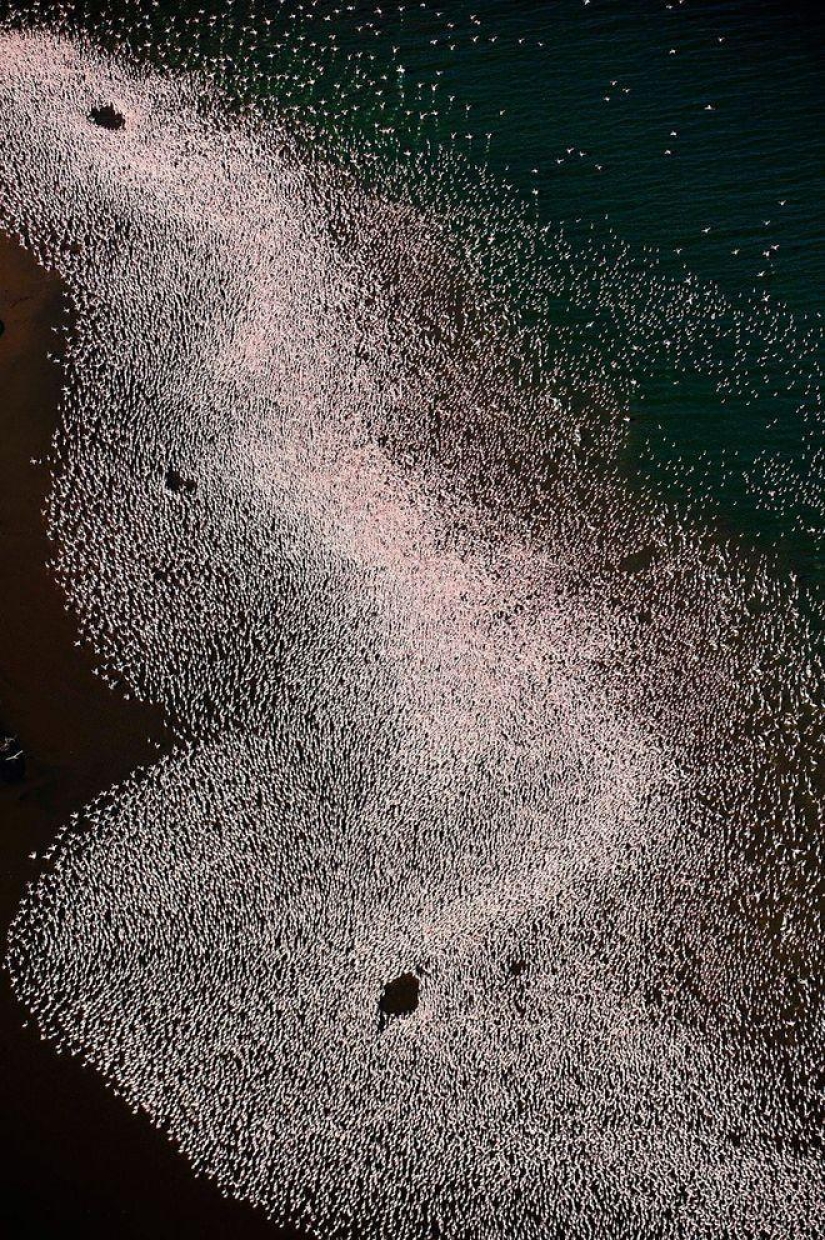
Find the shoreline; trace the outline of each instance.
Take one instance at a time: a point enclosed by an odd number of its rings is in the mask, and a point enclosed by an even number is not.
[[[51,478],[45,459],[56,427],[64,373],[47,355],[60,356],[66,336],[67,303],[59,277],[42,269],[16,240],[0,232],[0,587],[0,737],[14,735],[25,755],[23,778],[0,782],[0,905],[4,956],[6,935],[26,887],[43,866],[39,857],[73,813],[139,766],[158,760],[157,742],[167,739],[160,709],[121,699],[94,674],[93,652],[78,645],[75,621],[45,564],[52,552],[42,513]],[[0,1100],[7,1139],[0,1190],[0,1230],[12,1240],[78,1233],[89,1237],[143,1238],[149,1235],[201,1238],[287,1236],[247,1204],[225,1198],[213,1182],[193,1177],[190,1166],[157,1128],[134,1114],[93,1073],[44,1042],[13,995],[5,972],[0,983]]]

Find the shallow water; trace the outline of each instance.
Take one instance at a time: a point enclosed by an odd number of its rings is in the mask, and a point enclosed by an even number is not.
[[[178,747],[71,822],[14,923],[13,984],[49,1036],[93,1066],[230,1193],[333,1234],[577,1234],[814,1235],[822,1109],[815,1064],[821,1041],[821,899],[817,571],[820,524],[819,331],[808,264],[785,260],[815,235],[814,172],[801,150],[816,139],[802,103],[812,92],[807,32],[779,9],[639,10],[598,5],[419,10],[403,16],[288,5],[267,30],[254,9],[171,26],[157,7],[139,34],[117,18],[97,29],[105,44],[141,42],[154,71],[143,80],[66,42],[5,41],[11,97],[4,136],[16,174],[0,205],[65,280],[78,313],[48,509],[56,574],[112,688],[162,705]],[[768,118],[750,103],[770,64],[794,80]],[[417,1006],[385,1023],[380,998],[413,974],[421,980]],[[95,133],[87,110],[115,100],[123,130]],[[240,80],[213,66],[220,46],[248,56]],[[758,222],[769,186],[790,225]],[[800,143],[793,190],[782,180],[790,141]],[[764,277],[744,265],[765,228]],[[665,110],[672,144],[654,158],[652,142]],[[213,80],[169,78],[185,64],[206,66]],[[783,298],[761,292],[774,269]],[[625,122],[598,119],[618,103]]]
[[[635,261],[652,248],[660,275],[678,281],[686,271],[718,286],[726,300],[768,301],[770,322],[751,332],[753,390],[719,393],[696,371],[699,351],[690,338],[620,362],[637,377],[625,471],[687,504],[713,508],[723,526],[778,549],[785,564],[818,589],[823,583],[820,396],[823,263],[820,177],[823,157],[821,48],[824,22],[819,5],[771,1],[748,3],[559,2],[548,4],[461,2],[445,6],[312,3],[304,5],[232,5],[212,12],[198,4],[84,5],[75,23],[112,46],[127,46],[133,54],[186,69],[206,63],[228,94],[328,131],[336,148],[346,131],[374,143],[376,126],[414,153],[436,143],[466,152],[535,203],[540,219],[604,250],[612,264],[614,235],[630,246]],[[627,308],[571,299],[569,287],[555,289],[554,311],[577,332],[597,316],[599,337],[612,360],[621,355],[630,320],[648,294],[636,283]],[[41,4],[31,12],[71,14],[73,6]],[[771,356],[771,341],[788,333],[785,343]]]

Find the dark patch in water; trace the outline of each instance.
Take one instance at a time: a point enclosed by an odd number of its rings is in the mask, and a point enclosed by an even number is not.
[[[651,544],[639,550],[628,554],[621,559],[618,566],[620,570],[625,573],[632,573],[641,572],[648,568],[654,562],[656,550]]]
[[[175,494],[184,493],[190,494],[195,492],[197,483],[192,479],[184,478],[179,472],[172,467],[168,467],[165,477],[165,485],[167,490]]]
[[[398,1017],[410,1015],[416,1010],[419,1002],[420,983],[415,973],[405,972],[395,979],[385,984],[384,990],[379,1001],[379,1031],[384,1029],[390,1017]]]
[[[125,125],[125,117],[110,104],[93,107],[88,114],[89,119],[98,126],[111,131],[122,129]]]

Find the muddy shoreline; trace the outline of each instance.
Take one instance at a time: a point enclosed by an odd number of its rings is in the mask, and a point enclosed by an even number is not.
[[[75,622],[46,566],[51,550],[42,513],[50,482],[47,456],[56,426],[63,377],[59,359],[70,325],[69,306],[58,278],[42,270],[15,240],[0,234],[0,527],[0,736],[15,736],[26,758],[22,777],[0,781],[0,917],[3,942],[27,883],[35,878],[43,862],[39,858],[62,825],[96,795],[126,777],[137,765],[153,762],[166,735],[160,710],[118,697],[94,673],[93,655],[77,645]],[[194,1177],[189,1166],[161,1134],[107,1091],[98,1076],[43,1042],[12,995],[5,971],[0,980],[0,1107],[5,1143],[0,1188],[0,1232],[11,1240],[39,1240],[67,1233],[100,1238],[270,1237],[286,1235],[245,1204],[226,1200],[212,1182]]]

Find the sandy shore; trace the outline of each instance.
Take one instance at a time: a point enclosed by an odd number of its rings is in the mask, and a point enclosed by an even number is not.
[[[59,280],[40,269],[17,243],[0,235],[0,536],[0,736],[14,734],[25,754],[25,776],[16,782],[0,782],[0,915],[4,935],[25,888],[43,863],[29,856],[46,848],[61,825],[95,795],[156,756],[155,742],[165,739],[160,711],[122,700],[94,676],[92,654],[76,646],[75,623],[45,565],[51,551],[41,514],[49,485],[48,467],[30,463],[47,455],[55,426],[63,374],[47,354],[59,354],[68,328],[67,308]],[[0,1163],[0,1232],[11,1240],[79,1234],[89,1237],[271,1237],[280,1233],[247,1206],[225,1200],[211,1182],[195,1180],[188,1165],[149,1123],[134,1117],[95,1075],[42,1043],[11,994],[5,975],[0,985],[0,1106],[7,1149]]]

